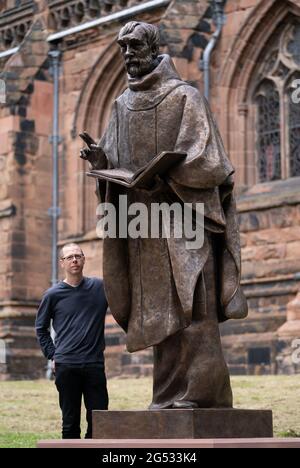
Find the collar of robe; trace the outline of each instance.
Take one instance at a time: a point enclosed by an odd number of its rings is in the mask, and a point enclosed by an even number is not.
[[[127,108],[132,111],[143,111],[150,110],[158,106],[165,98],[169,94],[176,88],[187,84],[181,80],[176,70],[174,63],[169,55],[162,55],[158,57],[160,64],[150,73],[138,79],[128,76],[128,81],[129,87],[125,92],[122,97]]]

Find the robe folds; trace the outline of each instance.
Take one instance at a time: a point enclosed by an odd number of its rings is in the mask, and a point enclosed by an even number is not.
[[[192,322],[196,286],[199,282],[205,265],[213,250],[216,265],[217,299],[215,303],[217,323],[231,318],[243,318],[247,313],[246,302],[240,288],[240,254],[239,233],[233,191],[233,178],[234,170],[225,152],[217,126],[205,100],[196,89],[180,79],[169,55],[161,55],[156,70],[140,79],[129,79],[129,87],[114,103],[112,114],[107,130],[98,144],[105,154],[109,168],[124,168],[134,171],[146,165],[155,156],[163,151],[185,152],[187,156],[185,160],[172,168],[164,178],[165,184],[161,190],[149,192],[136,189],[127,189],[117,184],[98,182],[100,199],[119,207],[119,195],[128,195],[128,204],[142,201],[149,209],[152,203],[204,203],[205,226],[204,245],[198,249],[187,249],[185,235],[181,238],[134,239],[104,238],[104,283],[110,309],[115,319],[127,333],[127,349],[131,352],[154,346],[190,326]],[[99,162],[99,168],[103,167],[103,163]],[[212,242],[216,244],[212,251]]]

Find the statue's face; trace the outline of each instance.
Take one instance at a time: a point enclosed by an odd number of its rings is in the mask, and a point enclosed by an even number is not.
[[[132,77],[141,77],[149,73],[153,70],[156,58],[155,54],[149,45],[146,39],[143,29],[138,26],[134,30],[133,32],[127,35],[120,36],[118,42],[120,46],[121,50],[125,63],[128,74]]]

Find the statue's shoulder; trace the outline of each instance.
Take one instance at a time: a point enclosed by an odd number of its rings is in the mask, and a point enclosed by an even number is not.
[[[192,99],[196,98],[197,99],[203,99],[203,95],[202,94],[198,89],[198,88],[188,82],[182,81],[179,86],[175,88],[174,91],[180,94],[185,95],[192,98]]]
[[[120,104],[124,103],[124,99],[125,101],[128,95],[130,90],[128,89],[130,88],[126,88],[122,94],[116,98],[115,102],[116,104]]]
[[[119,110],[117,109],[122,109],[124,106],[126,109],[126,103],[128,99],[129,88],[127,88],[123,93],[116,98],[113,105],[117,112]]]
[[[176,97],[181,101],[185,101],[190,107],[200,109],[200,108],[204,110],[206,107],[205,103],[205,99],[201,91],[193,85],[189,83],[182,81],[180,85],[175,88],[172,92],[171,96]]]

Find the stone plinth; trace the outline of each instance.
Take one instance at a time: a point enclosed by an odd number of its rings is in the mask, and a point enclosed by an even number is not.
[[[185,449],[210,448],[300,448],[300,438],[294,438],[282,439],[276,438],[260,438],[256,439],[163,439],[159,440],[155,439],[149,440],[150,439],[124,440],[107,440],[103,439],[99,440],[50,440],[38,441],[37,448],[86,448],[109,449],[126,449],[130,448],[141,449],[145,448],[158,450],[168,448],[173,450],[179,448]]]
[[[142,411],[93,411],[93,439],[205,439],[228,438],[269,438],[273,436],[272,411],[228,409],[190,409],[188,410],[164,410]]]

